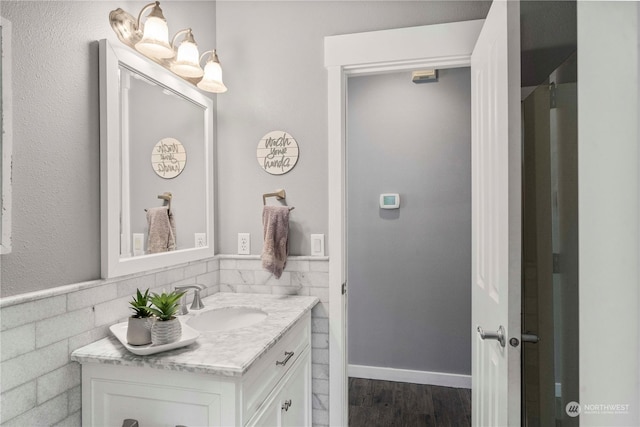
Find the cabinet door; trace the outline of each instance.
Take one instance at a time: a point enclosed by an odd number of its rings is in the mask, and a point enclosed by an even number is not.
[[[309,349],[307,348],[264,404],[253,419],[248,422],[248,426],[262,427],[267,426],[272,427],[296,427],[311,426],[311,363]]]
[[[290,427],[311,426],[311,388],[310,357],[306,356],[301,362],[295,370],[280,394],[281,427]]]
[[[274,400],[270,400],[256,416],[245,425],[251,427],[261,427],[265,426],[276,427],[281,427],[281,411],[279,405],[278,407],[279,402],[278,395]]]

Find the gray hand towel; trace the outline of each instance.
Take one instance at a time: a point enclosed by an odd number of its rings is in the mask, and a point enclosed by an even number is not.
[[[173,214],[169,211],[167,206],[151,208],[147,210],[147,219],[149,227],[148,234],[148,253],[157,253],[176,250],[176,232]]]
[[[262,267],[273,274],[276,278],[280,278],[286,265],[288,249],[289,216],[290,208],[285,206],[264,206],[262,218],[264,230],[264,244],[262,254]]]

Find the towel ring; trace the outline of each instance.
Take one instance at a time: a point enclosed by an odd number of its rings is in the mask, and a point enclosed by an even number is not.
[[[157,196],[158,199],[161,199],[167,201],[168,212],[172,211],[171,210],[171,206],[172,194],[171,192],[166,192],[162,194]]]
[[[279,189],[272,193],[267,193],[263,194],[263,205],[267,206],[266,205],[266,198],[271,197],[276,197],[277,200],[282,200],[286,199],[286,193],[284,189]],[[289,207],[289,210],[293,210],[295,208],[293,207]]]
[[[172,212],[171,211],[171,205],[172,193],[168,192],[166,192],[161,195],[158,195],[157,198],[160,199],[167,201],[168,213]],[[147,212],[149,211],[145,207],[144,211]]]
[[[266,198],[271,197],[275,197],[279,200],[282,200],[286,198],[286,193],[284,189],[280,189],[275,192],[271,193],[267,193],[263,194],[263,205],[266,205]]]

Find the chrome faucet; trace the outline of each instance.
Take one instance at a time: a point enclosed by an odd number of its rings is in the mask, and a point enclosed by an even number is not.
[[[181,303],[180,314],[182,315],[190,313],[186,305],[186,292],[190,289],[194,289],[194,294],[193,301],[190,307],[191,310],[199,310],[204,308],[200,295],[200,291],[206,289],[205,285],[195,284],[194,285],[176,286],[175,290],[179,292],[184,290],[185,292],[181,299]]]

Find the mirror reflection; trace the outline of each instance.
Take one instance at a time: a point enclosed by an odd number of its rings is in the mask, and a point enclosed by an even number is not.
[[[122,144],[121,171],[122,181],[121,232],[121,257],[127,257],[196,247],[196,241],[206,234],[205,175],[205,108],[176,92],[138,72],[120,64]]]

